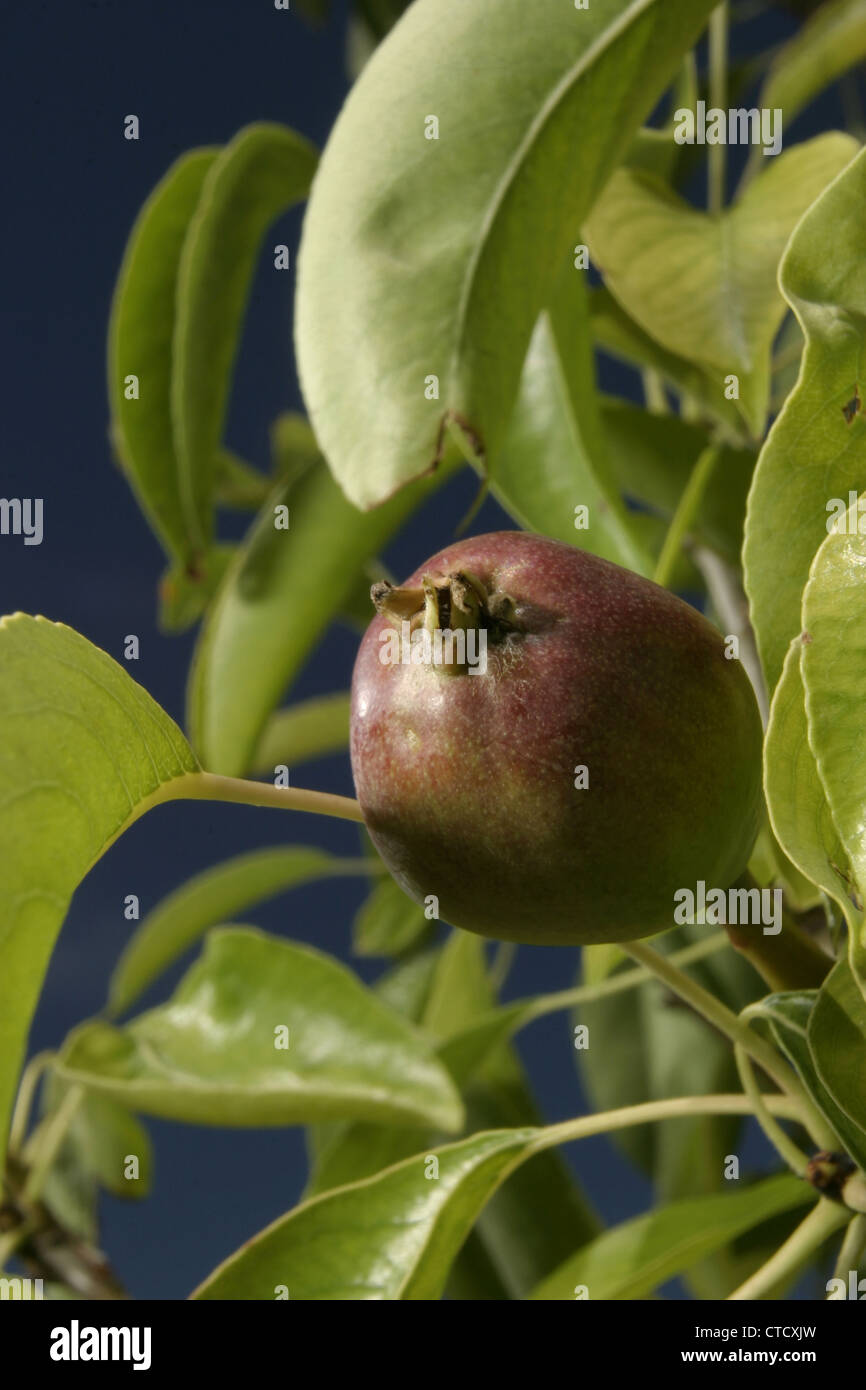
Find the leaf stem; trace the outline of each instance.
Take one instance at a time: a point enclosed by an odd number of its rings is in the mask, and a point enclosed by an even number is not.
[[[10,1153],[18,1153],[23,1145],[37,1085],[41,1077],[56,1055],[53,1051],[47,1050],[35,1055],[27,1064],[22,1075],[11,1123],[8,1144]]]
[[[784,1092],[797,1101],[799,1108],[798,1119],[811,1130],[812,1110],[806,1091],[793,1071],[783,1060],[776,1050],[711,993],[683,972],[667,958],[644,942],[637,941],[624,944],[623,949],[634,959],[650,970],[674,992],[734,1043],[739,1043],[750,1057],[759,1064]]]
[[[785,1162],[789,1165],[797,1177],[805,1178],[808,1165],[808,1158],[785,1132],[769,1112],[766,1105],[766,1097],[760,1090],[750,1058],[740,1044],[734,1044],[734,1050],[736,1063],[744,1091],[752,1102],[755,1117],[770,1142]]]
[[[85,1096],[85,1087],[76,1085],[70,1087],[59,1106],[34,1132],[29,1141],[26,1155],[31,1164],[23,1195],[26,1202],[33,1203],[41,1196],[45,1181],[65,1139],[70,1125]]]
[[[540,1149],[634,1126],[676,1118],[721,1115],[749,1115],[753,1114],[751,1101],[745,1095],[716,1094],[707,1096],[686,1096],[640,1103],[636,1105],[584,1116],[545,1127],[532,1147]],[[767,1109],[786,1118],[796,1119],[798,1114],[795,1102],[789,1097],[774,1095],[766,1097]]]
[[[713,108],[725,109],[727,105],[727,81],[729,16],[727,0],[723,1],[712,13],[709,23],[709,105]],[[719,214],[724,206],[726,178],[726,144],[708,145],[708,209],[711,214]]]
[[[771,1258],[729,1296],[729,1301],[755,1300],[769,1295],[780,1282],[797,1273],[832,1234],[847,1222],[848,1213],[843,1206],[822,1198],[792,1234],[776,1251]]]
[[[833,1279],[843,1279],[846,1284],[846,1292],[841,1294],[828,1294],[828,1301],[846,1298],[848,1277],[851,1271],[857,1273],[866,1248],[866,1215],[856,1215],[850,1222],[846,1231],[833,1272]]]
[[[655,569],[653,578],[656,583],[666,587],[670,583],[684,539],[696,515],[711,475],[721,455],[721,447],[712,444],[700,453],[681,496],[667,532]]]
[[[643,965],[621,972],[595,984],[584,985],[526,1000],[519,1021],[520,1027],[546,1015],[611,996],[637,987],[654,978],[654,973]],[[729,947],[726,932],[718,932],[677,952],[671,954],[667,959],[679,968],[698,961]],[[506,1006],[517,1009],[520,1004]]]
[[[191,773],[170,784],[174,798],[184,800],[208,800],[315,813],[363,823],[363,817],[359,803],[353,798],[313,790],[277,787],[271,784],[204,772]]]
[[[37,1227],[34,1218],[28,1218],[17,1225],[6,1234],[0,1237],[0,1274],[2,1272],[6,1263],[19,1247],[27,1241]]]
[[[781,931],[766,936],[762,930],[732,924],[725,927],[732,946],[755,968],[772,992],[814,989],[820,988],[835,962],[795,923],[788,911],[783,908],[780,921]],[[749,890],[760,889],[754,877],[747,873],[741,880]]]

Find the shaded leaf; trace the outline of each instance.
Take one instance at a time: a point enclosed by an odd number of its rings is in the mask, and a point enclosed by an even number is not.
[[[438,479],[421,483],[369,514],[361,514],[348,502],[320,460],[278,485],[231,568],[209,612],[195,652],[188,698],[188,720],[195,744],[209,770],[229,775],[245,774],[253,760],[267,720],[352,588],[364,563],[379,551],[408,514],[438,485]],[[284,430],[289,432],[289,452],[297,448],[297,426],[290,417],[274,426],[274,449],[278,460],[282,455]],[[289,529],[277,529],[275,507],[289,507]]]
[[[648,576],[652,571],[652,559],[641,544],[617,489],[598,402],[587,301],[582,272],[569,267],[553,305],[540,318],[533,333],[509,429],[492,477],[493,495],[522,526],[580,547]],[[588,507],[588,526],[576,531],[576,507]]]
[[[375,871],[375,865],[363,859],[340,859],[326,852],[307,847],[291,846],[260,849],[229,859],[195,876],[169,895],[144,917],[125,949],[113,973],[109,987],[108,1009],[113,1015],[126,1011],[142,991],[164,970],[201,938],[205,931],[284,891],[318,879],[344,875],[361,875]]]
[[[809,1051],[818,1076],[841,1113],[834,1125],[845,1143],[849,1153],[861,1169],[866,1170],[866,1087],[864,1083],[864,1057],[866,1053],[866,1004],[861,987],[846,959],[836,964],[819,992],[807,1026]]]
[[[139,502],[169,555],[186,564],[194,562],[202,544],[182,492],[172,424],[170,400],[177,279],[183,244],[207,174],[217,157],[217,149],[194,150],[176,161],[145,202],[130,234],[112,301],[108,340],[108,385],[114,447]],[[139,399],[125,399],[125,379],[131,374],[139,377]]]
[[[749,430],[757,439],[763,432],[770,394],[770,349],[786,311],[776,283],[777,266],[794,226],[810,204],[856,152],[856,142],[846,135],[830,133],[782,153],[731,207],[716,217],[696,210],[655,177],[625,169],[616,171],[586,226],[590,247],[607,285],[631,317],[666,350],[699,365],[723,397],[726,379],[733,373],[739,378],[739,406]]]
[[[577,1252],[533,1291],[532,1299],[551,1301],[575,1300],[575,1287],[586,1286],[590,1301],[642,1299],[673,1277],[720,1249],[739,1235],[773,1215],[806,1205],[813,1196],[806,1185],[792,1176],[773,1177],[743,1190],[689,1199],[663,1206],[602,1233],[591,1243]]]
[[[399,955],[414,946],[431,928],[422,908],[407,896],[395,881],[388,876],[373,886],[369,895],[356,916],[353,928],[353,952],[361,956],[386,956]]]
[[[264,233],[277,216],[308,193],[318,158],[312,144],[281,125],[259,122],[239,131],[208,168],[183,247],[178,268],[175,330],[172,348],[171,410],[181,487],[187,518],[202,544],[210,538],[218,454],[228,402],[231,375],[249,290]]]
[[[836,1132],[852,1157],[862,1165],[866,1150],[863,1133],[839,1105],[821,1075],[817,1065],[817,1053],[813,1050],[810,1038],[811,1022],[818,995],[818,991],[803,991],[770,995],[748,1010],[748,1018],[766,1022],[772,1039],[794,1067],[817,1108]]]
[[[312,698],[275,713],[267,723],[258,744],[250,770],[254,775],[273,774],[276,765],[285,765],[291,768],[313,759],[333,753],[348,750],[350,697],[348,693],[337,693]]]
[[[774,694],[764,748],[764,784],[771,824],[781,847],[798,868],[849,913],[853,910],[845,880],[849,875],[847,856],[839,838],[808,737],[804,687],[801,672],[802,643],[798,637],[791,644],[781,678]]]

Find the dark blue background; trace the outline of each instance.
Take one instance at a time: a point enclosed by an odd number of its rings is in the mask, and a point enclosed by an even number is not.
[[[347,89],[344,64],[345,5],[335,5],[335,22],[319,32],[264,0],[82,0],[53,3],[6,6],[2,21],[4,129],[3,335],[5,354],[0,495],[45,498],[45,540],[40,548],[6,537],[0,543],[0,610],[37,612],[71,625],[120,660],[124,635],[139,634],[142,658],[131,673],[181,722],[192,637],[161,636],[155,625],[155,590],[163,557],[110,458],[106,435],[104,337],[112,288],[127,234],[144,198],[177,155],[193,146],[226,141],[241,126],[260,117],[286,122],[322,145]],[[226,1131],[155,1122],[156,1187],[146,1208],[107,1198],[104,1204],[104,1243],[127,1288],[137,1297],[179,1299],[243,1240],[296,1201],[307,1172],[301,1131]],[[77,894],[52,963],[33,1031],[32,1050],[58,1045],[69,1027],[102,1008],[109,971],[131,932],[121,910],[126,893],[139,894],[143,913],[186,878],[223,857],[261,845],[303,841],[354,854],[357,831],[337,822],[221,806],[186,804],[162,809],[138,823],[92,872]],[[256,281],[238,369],[228,439],[241,453],[265,467],[268,422],[282,409],[300,406],[290,339],[292,288],[288,276],[275,277],[268,261]],[[296,892],[254,915],[259,924],[347,957],[350,924],[361,886],[342,882]],[[548,1119],[566,1118],[584,1110],[564,1016],[558,1014],[522,1033],[519,1046]],[[649,1204],[649,1187],[603,1139],[572,1148],[570,1156],[595,1202],[610,1221],[624,1218]],[[475,493],[475,481],[464,476],[409,524],[386,558],[402,574],[449,540]],[[515,995],[564,988],[576,978],[576,952],[522,948],[508,988]],[[341,628],[332,632],[297,685],[295,695],[347,687],[357,639]],[[305,784],[351,793],[348,759],[335,757],[306,769]],[[473,527],[480,531],[510,523],[488,502]],[[297,247],[299,214],[287,218],[273,238]],[[141,140],[123,139],[123,117],[140,116]],[[815,128],[840,118],[832,99],[814,121]],[[622,371],[605,381],[629,392],[632,378]],[[764,38],[783,36],[791,24],[779,17]],[[165,997],[166,980],[144,1002]]]

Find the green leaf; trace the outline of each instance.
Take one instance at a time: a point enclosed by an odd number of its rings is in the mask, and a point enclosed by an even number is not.
[[[168,554],[185,565],[195,562],[201,544],[182,493],[171,418],[172,345],[178,272],[185,238],[207,174],[217,156],[217,149],[200,149],[185,155],[175,162],[145,202],[130,235],[113,298],[109,325],[107,367],[112,436],[115,449],[140,505]],[[128,400],[124,394],[126,377],[138,376],[140,398]]]
[[[524,0],[417,0],[372,57],[352,90],[328,142],[307,210],[299,262],[296,343],[303,391],[324,453],[346,493],[360,506],[372,506],[441,459],[450,422],[464,423],[494,475],[532,331],[595,198],[706,21],[714,0],[612,0],[580,12],[558,0],[535,0],[529,25]],[[430,114],[439,120],[439,139],[425,139]],[[503,101],[503,74],[510,74],[507,101]],[[431,377],[438,377],[438,399],[432,397]]]
[[[763,433],[770,395],[770,349],[786,311],[776,283],[777,266],[794,226],[810,204],[857,151],[854,138],[832,132],[789,150],[776,158],[733,206],[716,217],[697,211],[654,176],[621,168],[615,173],[586,226],[590,248],[610,290],[633,320],[670,352],[699,365],[723,396],[726,377],[733,373],[739,377],[739,409],[755,438]]]
[[[706,431],[672,414],[659,416],[628,402],[606,397],[602,402],[602,417],[618,486],[622,492],[658,511],[666,520],[672,517],[698,458],[707,445]],[[732,564],[739,563],[748,492],[755,463],[753,451],[725,446],[705,490],[692,532],[695,540],[721,555]]]
[[[317,849],[293,846],[261,849],[229,859],[193,877],[159,903],[143,920],[127,945],[113,973],[109,987],[108,1009],[114,1015],[124,1012],[155,978],[202,937],[208,929],[228,920],[256,904],[311,881],[346,875],[352,876],[375,872],[376,863],[362,859],[340,859]]]
[[[375,1176],[307,1201],[266,1228],[222,1264],[194,1291],[192,1298],[212,1300],[272,1300],[280,1288],[287,1288],[291,1300],[434,1300],[440,1298],[450,1266],[483,1205],[511,1168],[525,1157],[538,1130],[522,1129],[480,1134],[426,1154],[421,1153]],[[438,1162],[438,1177],[433,1177],[432,1157]]]
[[[393,879],[386,877],[375,885],[356,916],[353,928],[353,952],[360,956],[386,956],[399,955],[411,948],[426,934],[430,926],[421,907],[407,896]]]
[[[12,1098],[33,1012],[53,947],[73,892],[103,851],[147,809],[180,793],[185,775],[197,769],[192,753],[175,724],[111,658],[66,626],[19,614],[0,621],[0,842],[3,886],[0,925],[0,1160],[4,1150]]]
[[[809,1051],[818,1076],[841,1113],[834,1125],[845,1143],[849,1153],[861,1169],[866,1170],[866,1088],[864,1084],[864,1058],[866,1054],[866,998],[848,962],[841,959],[833,969],[819,992],[807,1026]]]
[[[270,479],[231,450],[224,447],[218,450],[216,458],[216,500],[218,505],[242,510],[247,509],[257,510],[267,498],[271,487]]]
[[[265,230],[281,213],[307,195],[317,162],[317,152],[309,142],[282,126],[263,122],[244,127],[222,150],[207,171],[183,247],[177,275],[177,300],[171,387],[171,408],[181,486],[187,517],[202,544],[210,539],[218,454],[226,414],[233,365],[252,278]]]
[[[846,505],[840,530],[831,530],[817,552],[803,596],[802,620],[806,635],[802,641],[801,669],[805,690],[810,740],[835,824],[849,860],[862,895],[866,888],[866,779],[862,769],[866,746],[862,715],[862,693],[866,670],[866,645],[862,625],[866,587],[862,573],[866,558],[866,535],[859,534],[860,516],[866,508],[866,498],[855,497],[850,508]]]
[[[681,1006],[659,982],[651,980],[631,991],[580,1005],[574,1019],[588,1028],[588,1046],[573,1052],[594,1109],[601,1110],[682,1095],[697,1095],[738,1089],[737,1073],[729,1044],[694,1012]],[[724,1183],[722,1155],[732,1150],[741,1121],[727,1117],[698,1117],[636,1128],[616,1135],[613,1141],[653,1177],[660,1201],[717,1191]],[[689,971],[706,988],[738,1012],[760,991],[760,980],[744,959],[731,950],[690,966]],[[598,983],[619,968],[621,953],[605,946],[583,948],[584,983]],[[663,936],[658,947],[666,953],[684,948],[705,936],[705,927],[681,927]]]
[[[194,742],[209,770],[229,775],[243,775],[254,760],[263,729],[279,701],[352,588],[364,563],[379,551],[410,512],[438,485],[438,480],[427,480],[368,514],[361,514],[344,496],[321,460],[302,473],[279,484],[230,570],[210,610],[197,645],[190,682],[188,720]],[[289,529],[277,529],[275,507],[289,507]],[[274,446],[278,459],[282,454],[283,420],[275,425]],[[295,421],[287,418],[290,450],[297,448]]]
[[[648,576],[653,569],[651,557],[640,544],[614,480],[598,403],[586,291],[582,272],[569,268],[553,307],[542,314],[533,333],[509,430],[491,482],[494,495],[521,526],[583,548]],[[587,506],[589,526],[576,531],[576,506]]]
[[[824,89],[866,57],[866,5],[863,0],[831,0],[820,7],[777,52],[769,68],[758,104],[762,108],[781,108],[786,132],[799,113]],[[751,159],[756,163],[760,153],[755,149]]]
[[[310,760],[348,749],[350,698],[348,691],[307,699],[274,714],[265,727],[256,749],[251,768],[253,775],[273,774],[275,766],[285,765],[291,768]]]
[[[226,572],[236,553],[235,545],[214,545],[207,550],[194,567],[184,564],[172,564],[161,578],[159,588],[159,627],[162,632],[179,633],[194,625],[201,617],[223,579]]]
[[[659,373],[676,391],[693,418],[709,425],[721,426],[727,439],[740,442],[746,430],[735,401],[726,400],[715,383],[701,367],[665,350],[629,316],[605,287],[601,286],[591,291],[590,298],[591,325],[596,343],[606,353],[633,366]]]
[[[656,1209],[606,1231],[576,1253],[532,1292],[533,1300],[574,1301],[576,1286],[585,1286],[591,1301],[640,1299],[771,1216],[805,1205],[810,1199],[809,1189],[795,1177],[779,1176],[758,1183],[744,1190],[680,1201]]]
[[[772,1039],[792,1064],[816,1106],[839,1136],[847,1151],[862,1167],[866,1158],[866,1138],[862,1129],[837,1102],[832,1090],[825,1082],[818,1064],[829,1039],[839,1039],[837,1011],[833,1003],[824,1009],[818,1028],[815,1046],[812,1039],[813,1023],[818,991],[803,991],[771,995],[747,1010],[747,1018],[766,1022]],[[822,989],[822,993],[836,974],[836,966]],[[844,1026],[841,1031],[850,1041],[850,1034]]]
[[[449,1132],[459,1128],[463,1111],[453,1083],[420,1033],[370,992],[348,970],[324,954],[244,927],[211,930],[201,955],[168,1003],[141,1015],[120,1030],[102,1022],[84,1025],[70,1036],[60,1058],[61,1075],[113,1097],[131,1109],[193,1123],[242,1126],[302,1124],[324,1119],[360,1117],[398,1124],[433,1124]],[[280,1029],[288,1029],[288,1045],[284,1045]]]
[[[866,430],[859,414],[848,423],[844,411],[865,376],[863,321],[866,310],[866,266],[862,252],[862,232],[866,210],[866,150],[858,156],[813,205],[794,232],[780,268],[779,285],[801,324],[806,341],[799,380],[773,427],[760,455],[749,500],[744,552],[746,586],[768,688],[772,692],[780,676],[789,643],[801,630],[801,598],[815,553],[828,534],[828,502],[837,497],[847,504],[849,490],[861,491],[866,467]]]
[[[764,748],[764,785],[771,825],[781,847],[797,867],[850,915],[852,910],[850,895],[853,887],[846,853],[841,843],[808,737],[805,698],[801,669],[802,642],[797,637],[791,645],[773,698]]]

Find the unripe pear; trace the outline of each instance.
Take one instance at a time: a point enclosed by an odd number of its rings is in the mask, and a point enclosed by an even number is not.
[[[539,944],[580,944],[623,941],[651,935],[674,925],[675,891],[698,885],[727,889],[744,870],[757,832],[761,802],[761,721],[749,678],[714,626],[678,597],[638,575],[565,544],[522,532],[500,532],[461,541],[432,557],[402,586],[374,585],[376,613],[361,643],[352,682],[351,753],[356,790],[369,834],[397,882],[418,902],[438,901],[439,916],[456,926],[490,937]],[[452,634],[437,648],[436,629]]]

